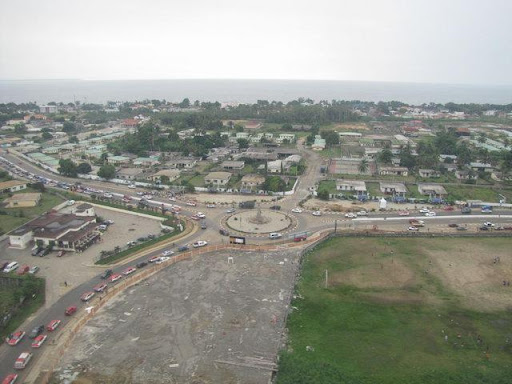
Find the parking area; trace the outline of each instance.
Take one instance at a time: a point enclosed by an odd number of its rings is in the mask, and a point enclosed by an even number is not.
[[[61,257],[57,257],[57,252],[52,252],[44,257],[31,257],[31,249],[20,250],[8,248],[8,240],[4,240],[0,245],[0,259],[17,261],[21,265],[26,264],[30,266],[36,265],[40,267],[39,275],[46,278],[46,298],[45,307],[48,308],[56,302],[61,296],[74,287],[79,285],[100,273],[105,267],[94,266],[95,261],[103,250],[112,250],[117,246],[124,247],[127,242],[149,234],[158,234],[160,230],[159,220],[141,217],[132,214],[114,211],[99,207],[95,209],[97,215],[114,221],[101,238],[101,241],[93,245],[81,253],[70,252],[66,253]],[[60,211],[69,214],[71,206]]]
[[[67,352],[54,379],[54,383],[64,383],[78,378],[78,382],[183,383],[269,383],[277,352],[281,344],[288,305],[298,267],[299,254],[296,250],[276,253],[231,251],[206,254],[172,265],[145,281],[127,290],[108,303],[80,332]],[[124,351],[121,355],[112,351]]]

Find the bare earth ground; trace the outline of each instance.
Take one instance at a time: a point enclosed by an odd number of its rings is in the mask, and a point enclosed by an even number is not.
[[[61,363],[62,370],[55,374],[54,383],[65,383],[78,376],[77,383],[268,383],[271,376],[271,368],[282,340],[286,312],[298,266],[298,251],[287,251],[276,254],[260,252],[249,253],[225,252],[205,255],[173,265],[144,282],[129,289],[113,300],[78,334],[72,346]],[[234,264],[227,264],[228,257],[233,257]]]
[[[408,289],[420,285],[431,276],[439,278],[444,286],[457,297],[462,306],[480,311],[488,311],[512,309],[512,286],[503,286],[503,281],[512,281],[512,239],[508,238],[480,239],[454,238],[411,240],[409,255],[394,254],[392,245],[376,247],[363,241],[357,242],[357,249],[351,249],[351,243],[347,243],[344,248],[347,254],[357,255],[356,265],[341,272],[333,273],[330,277],[331,284],[349,284],[357,287],[373,289],[377,291],[367,295],[379,301],[398,302],[439,302],[435,294],[424,290]],[[499,257],[500,261],[494,264],[494,257]]]
[[[314,198],[304,202],[304,208],[312,210],[316,210],[338,212],[356,212],[362,210],[370,211],[372,210],[379,211],[379,202],[366,202],[364,203],[356,201],[341,200],[335,201],[325,201]],[[387,211],[391,211],[414,210],[416,208],[425,206],[430,207],[429,205],[401,204],[387,203]]]

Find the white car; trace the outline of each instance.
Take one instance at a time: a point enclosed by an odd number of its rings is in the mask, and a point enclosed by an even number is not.
[[[346,213],[345,216],[347,218],[356,218],[357,216],[357,214],[349,212],[350,213]]]
[[[206,207],[209,208],[216,208],[216,205],[214,204],[207,204]]]
[[[166,250],[162,252],[162,255],[165,257],[170,256],[174,254],[174,252],[170,250]]]
[[[206,215],[205,214],[201,212],[197,212],[195,216],[202,219],[206,218]]]
[[[425,207],[424,207],[420,209],[419,212],[420,213],[427,213],[431,211],[427,208]]]
[[[360,216],[368,216],[368,212],[363,210],[356,213],[358,214],[355,215]]]
[[[156,264],[160,264],[170,259],[170,257],[163,256],[159,258],[155,263]]]
[[[107,198],[111,198],[114,196],[110,193],[104,193],[104,197]]]
[[[291,212],[296,213],[302,213],[303,211],[301,208],[297,207],[295,209],[294,207],[291,211]]]
[[[433,217],[436,216],[436,212],[430,211],[428,212],[427,213],[426,211],[425,216],[429,217]]]
[[[320,216],[322,215],[321,211],[313,211],[312,214],[314,216]]]
[[[234,213],[236,211],[235,208],[230,208],[225,211],[227,213]]]
[[[194,248],[202,247],[207,245],[208,244],[207,241],[199,240],[193,243],[193,245]]]
[[[282,234],[280,233],[270,233],[269,236],[270,239],[277,239],[282,237]]]
[[[418,228],[414,226],[411,226],[407,229],[410,231],[419,231],[419,228]]]
[[[483,225],[485,227],[490,227],[488,228],[493,227],[495,226],[493,223],[489,222],[484,222]]]
[[[132,184],[127,186],[129,187],[128,188],[132,189],[136,189],[136,186]]]

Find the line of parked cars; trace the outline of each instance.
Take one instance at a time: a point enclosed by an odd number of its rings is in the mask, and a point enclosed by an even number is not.
[[[33,266],[31,267],[27,265],[23,265],[20,267],[18,262],[15,261],[11,262],[6,261],[1,264],[0,265],[0,270],[5,273],[10,273],[15,271],[19,275],[23,275],[27,273],[31,274],[35,274],[41,269],[37,266]]]

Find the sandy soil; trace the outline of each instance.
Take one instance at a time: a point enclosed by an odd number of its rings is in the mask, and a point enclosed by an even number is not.
[[[63,369],[55,376],[55,383],[64,383],[78,375],[80,383],[222,383],[267,384],[271,375],[271,369],[282,341],[288,302],[292,293],[294,277],[298,267],[298,251],[289,251],[278,254],[225,252],[205,255],[171,266],[144,282],[127,290],[109,303],[78,335],[61,364]],[[233,257],[234,263],[228,264],[227,256]]]

